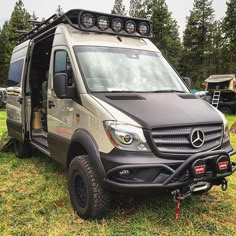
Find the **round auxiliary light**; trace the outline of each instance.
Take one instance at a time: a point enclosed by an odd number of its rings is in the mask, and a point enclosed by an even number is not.
[[[120,32],[122,29],[122,21],[119,19],[114,19],[112,22],[112,28],[114,32]]]
[[[140,35],[148,35],[149,31],[149,27],[147,23],[143,22],[139,24],[138,30]]]
[[[103,31],[108,29],[109,27],[109,21],[107,17],[103,16],[102,16],[98,18],[97,23],[99,29]]]
[[[136,28],[135,22],[130,20],[131,21],[127,21],[126,23],[126,27],[125,28],[127,33],[132,34],[135,32],[135,28]]]
[[[84,14],[82,17],[82,25],[86,28],[91,28],[94,26],[95,20],[94,22],[94,17],[90,14]]]

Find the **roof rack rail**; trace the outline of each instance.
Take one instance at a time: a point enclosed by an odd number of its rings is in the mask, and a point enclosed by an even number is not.
[[[152,38],[152,23],[150,20],[123,16],[111,14],[95,12],[86,10],[77,9],[73,9],[60,16],[56,14],[53,15],[46,20],[39,24],[29,32],[19,39],[18,44],[19,44],[30,39],[32,39],[61,23],[65,23],[70,24],[74,28],[81,31],[102,33],[116,35],[143,38]]]
[[[55,14],[44,21],[27,33],[22,37],[18,40],[18,44],[22,43],[27,40],[35,38],[36,36],[55,26],[60,23],[58,20],[58,19],[62,18]]]

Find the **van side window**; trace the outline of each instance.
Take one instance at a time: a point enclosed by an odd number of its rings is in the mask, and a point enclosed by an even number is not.
[[[13,86],[20,87],[22,74],[23,67],[24,61],[24,59],[20,59],[22,60],[19,60],[10,64],[10,66],[8,78],[8,85],[9,87]]]
[[[68,82],[68,86],[71,86],[73,83],[73,72],[69,57],[67,52],[65,51],[59,50],[61,51],[56,51],[55,55],[54,66],[54,74],[59,73],[63,73],[67,74]]]

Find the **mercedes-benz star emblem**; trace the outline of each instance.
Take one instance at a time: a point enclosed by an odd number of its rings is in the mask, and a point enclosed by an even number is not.
[[[199,129],[193,129],[191,133],[190,138],[191,143],[194,148],[198,148],[202,147],[205,141],[205,134]]]

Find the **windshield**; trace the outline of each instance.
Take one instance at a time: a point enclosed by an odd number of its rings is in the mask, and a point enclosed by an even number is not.
[[[88,87],[91,92],[188,92],[186,87],[176,73],[164,58],[159,53],[141,50],[122,48],[94,47],[75,47],[75,51],[85,79]]]

